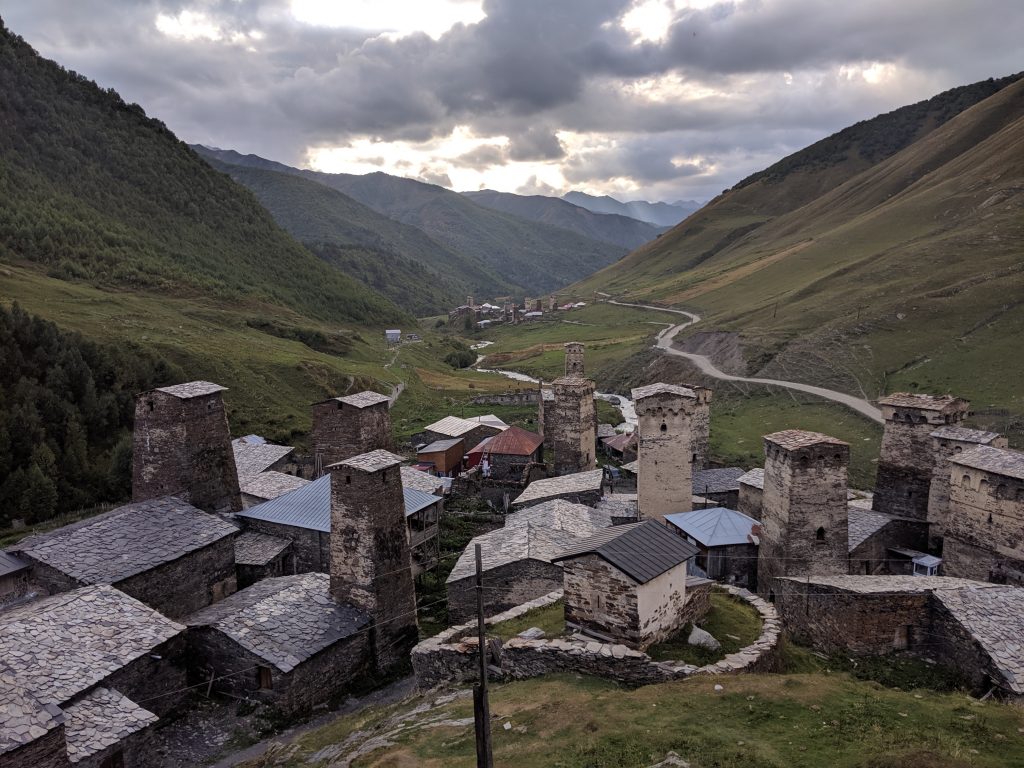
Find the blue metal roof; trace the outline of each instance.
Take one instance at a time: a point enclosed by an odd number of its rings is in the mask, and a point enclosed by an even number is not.
[[[329,533],[331,529],[330,475],[325,475],[314,482],[276,498],[237,513],[237,517],[259,520]],[[440,497],[403,486],[405,513],[407,517],[439,501]]]
[[[758,521],[740,512],[722,507],[715,507],[691,512],[671,514],[666,516],[667,521],[704,546],[711,547],[750,543],[749,538],[754,526],[758,525]]]

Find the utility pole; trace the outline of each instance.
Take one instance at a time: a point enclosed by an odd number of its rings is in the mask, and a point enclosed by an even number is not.
[[[483,606],[482,563],[481,544],[475,544],[477,606],[479,669],[479,683],[474,688],[474,712],[477,759],[477,768],[493,768],[491,741],[489,707],[487,688],[487,658]]]

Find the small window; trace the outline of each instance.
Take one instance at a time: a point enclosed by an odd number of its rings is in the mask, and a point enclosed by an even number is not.
[[[147,403],[148,410],[152,412],[155,408],[155,405],[153,400],[148,400]]]
[[[965,489],[970,489],[971,486],[970,481],[970,476],[967,474],[963,474],[961,482],[962,487],[967,488]]]
[[[660,427],[660,431],[663,433],[667,432],[667,424],[663,422]]]
[[[696,464],[698,460],[698,457],[696,453],[693,453],[691,459],[691,463],[692,463]]]
[[[260,689],[269,690],[273,688],[272,673],[270,668],[262,666],[258,668],[258,683]]]
[[[819,527],[816,532],[816,540],[820,542],[825,542],[825,531],[824,527]]]
[[[351,484],[351,477],[350,475],[346,475],[345,478],[345,483],[347,484]]]

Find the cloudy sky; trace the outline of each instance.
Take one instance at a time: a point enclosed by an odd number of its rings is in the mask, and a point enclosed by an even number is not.
[[[708,199],[748,174],[844,126],[959,85],[1020,70],[1024,32],[1024,3],[1014,0],[411,0],[4,0],[0,12],[6,25],[44,54],[139,103],[187,141],[232,149],[318,170],[363,173],[380,170],[466,190],[483,188],[550,194],[576,189],[628,199]]]

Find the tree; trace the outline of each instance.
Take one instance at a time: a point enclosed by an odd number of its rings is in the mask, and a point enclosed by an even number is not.
[[[37,464],[32,463],[26,475],[26,488],[21,497],[18,507],[20,516],[27,522],[36,522],[46,520],[54,516],[56,509],[58,496],[56,487],[51,479],[47,477]]]

